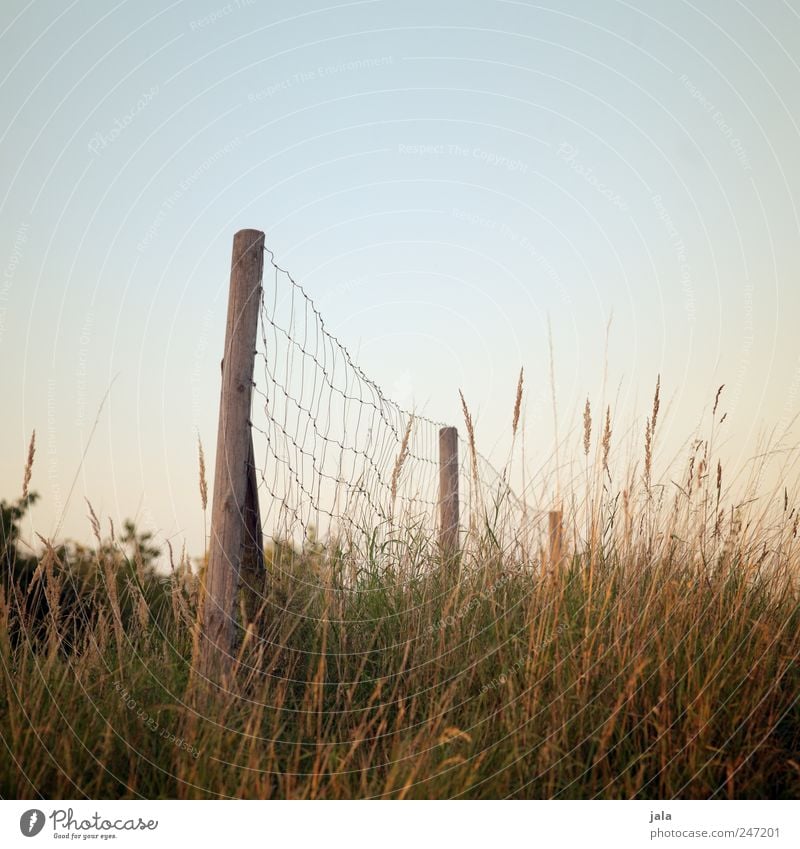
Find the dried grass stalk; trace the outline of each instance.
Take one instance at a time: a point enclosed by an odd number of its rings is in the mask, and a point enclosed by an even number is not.
[[[656,427],[657,419],[660,407],[660,374],[658,374],[653,403],[650,428],[651,432],[651,435],[654,435]]]
[[[85,500],[89,510],[89,518],[93,533],[99,548],[102,544],[100,534],[100,523],[96,514],[91,504],[87,498]]]
[[[583,441],[584,453],[587,458],[590,450],[592,424],[591,411],[589,398],[587,397],[584,409],[583,419],[584,429]]]
[[[206,475],[206,469],[204,452],[201,440],[198,434],[198,448],[199,470],[199,489],[201,497],[201,501],[203,510],[206,511],[208,498],[208,489]]]
[[[35,453],[35,429],[34,429],[30,440],[24,472],[22,495],[23,500],[28,498],[29,493],[29,489],[32,473],[32,469]]]
[[[462,391],[459,388],[459,396],[461,401],[463,414],[468,437],[468,443],[470,452],[472,469],[474,483],[477,491],[478,483],[478,463],[475,436],[473,421]]]
[[[516,436],[520,417],[522,396],[523,392],[524,369],[522,367],[520,370],[517,387],[512,423],[512,438]]]
[[[392,506],[395,503],[400,475],[404,464],[409,454],[409,442],[414,420],[413,413],[409,418],[405,432],[401,443],[400,450],[396,459],[391,480],[391,494]]]
[[[604,431],[602,441],[602,459],[603,469],[610,475],[608,460],[609,462],[610,443],[612,432],[610,414],[610,406],[607,407]]]
[[[716,414],[717,409],[721,394],[724,388],[725,384],[722,384],[718,389],[716,394],[713,408],[712,412],[712,416]]]

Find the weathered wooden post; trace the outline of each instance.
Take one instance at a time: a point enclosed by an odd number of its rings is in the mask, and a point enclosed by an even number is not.
[[[235,634],[236,603],[242,558],[246,550],[254,547],[253,496],[252,439],[250,425],[251,399],[263,270],[264,232],[249,229],[239,231],[234,235],[221,389],[212,509],[209,558],[206,572],[199,661],[200,673],[215,679],[231,656]]]
[[[549,512],[549,559],[551,568],[555,568],[561,564],[563,553],[563,533],[562,510],[554,510]]]
[[[240,580],[242,584],[243,612],[245,620],[241,624],[246,627],[255,622],[262,608],[265,576],[263,535],[262,531],[255,458],[251,433],[250,440],[250,454],[248,462],[248,475],[244,515],[244,538],[240,568]]]
[[[442,427],[439,432],[440,478],[439,489],[439,501],[440,517],[439,540],[443,560],[452,560],[457,557],[459,550],[459,475],[458,452],[458,433],[456,427]]]

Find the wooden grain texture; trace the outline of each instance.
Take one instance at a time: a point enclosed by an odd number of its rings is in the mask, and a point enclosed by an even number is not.
[[[242,557],[245,549],[247,514],[247,500],[251,445],[250,415],[254,364],[261,297],[264,249],[264,234],[256,230],[241,230],[234,235],[224,353],[214,480],[209,558],[206,572],[199,665],[201,674],[215,680],[231,663],[236,630],[236,607]]]
[[[442,427],[439,432],[440,476],[439,499],[440,518],[439,539],[442,556],[446,559],[456,558],[459,550],[459,476],[458,453],[458,433],[456,427]]]
[[[244,512],[245,532],[240,571],[243,625],[257,624],[264,604],[265,580],[264,550],[258,494],[258,486],[254,452],[251,433],[250,444],[250,456],[248,462],[248,476]]]

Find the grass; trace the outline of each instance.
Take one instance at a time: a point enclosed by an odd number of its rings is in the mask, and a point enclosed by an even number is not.
[[[562,495],[565,556],[552,564],[540,544],[510,536],[508,527],[475,528],[464,549],[458,582],[428,547],[423,570],[404,561],[422,556],[410,549],[390,562],[337,563],[331,549],[320,545],[301,553],[279,546],[267,556],[260,614],[250,623],[220,687],[195,674],[201,583],[183,559],[165,580],[147,570],[138,546],[124,555],[117,539],[102,540],[96,518],[95,579],[72,608],[62,604],[63,590],[75,576],[68,550],[47,545],[33,586],[6,580],[0,598],[0,732],[7,755],[0,759],[0,794],[5,797],[90,798],[670,798],[797,798],[800,794],[800,608],[798,601],[797,515],[786,494],[767,499],[776,511],[756,514],[741,500],[726,506],[721,463],[713,461],[711,439],[693,446],[672,487],[653,483],[659,389],[645,429],[645,474],[625,471],[622,487],[613,488],[609,460],[613,424],[606,408],[595,460],[589,463],[593,426],[588,400],[577,447],[585,489],[580,498]],[[30,608],[34,596],[45,601],[36,622]],[[516,437],[522,381],[520,374],[513,423]]]

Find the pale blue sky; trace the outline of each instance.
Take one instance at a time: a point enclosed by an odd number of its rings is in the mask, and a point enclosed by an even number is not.
[[[269,247],[317,301],[330,327],[388,394],[441,420],[460,422],[457,389],[461,386],[476,412],[483,452],[503,456],[519,366],[527,369],[527,451],[532,465],[541,463],[552,447],[547,357],[547,318],[552,324],[561,420],[574,422],[587,394],[599,405],[606,326],[613,312],[608,375],[620,428],[646,413],[658,371],[671,412],[660,436],[665,457],[688,436],[720,383],[727,383],[728,449],[737,460],[752,452],[758,429],[786,423],[800,410],[799,286],[800,236],[795,198],[800,196],[800,6],[776,0],[677,2],[358,2],[341,4],[261,2],[16,2],[5,0],[0,25],[0,161],[0,336],[4,408],[0,421],[0,497],[17,497],[30,430],[39,436],[33,487],[42,495],[31,530],[51,534],[62,512],[102,396],[117,376],[66,512],[62,533],[86,538],[84,495],[115,521],[137,512],[143,525],[202,550],[202,522],[196,478],[196,431],[213,456],[230,242],[239,227],[264,229]]]

